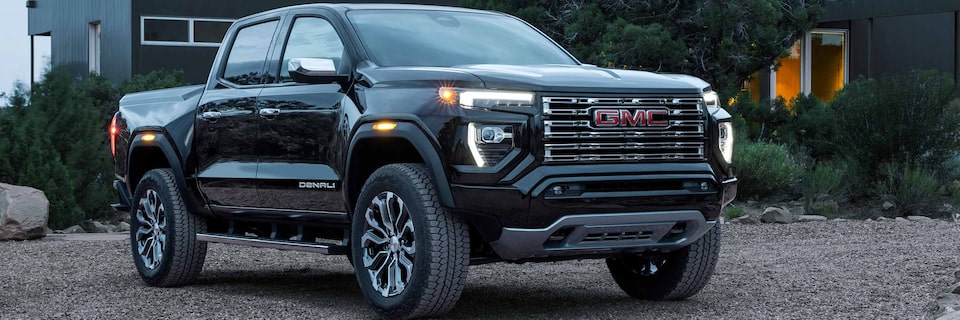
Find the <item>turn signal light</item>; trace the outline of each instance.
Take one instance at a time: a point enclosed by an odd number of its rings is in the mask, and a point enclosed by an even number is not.
[[[386,122],[379,122],[373,125],[373,129],[379,131],[389,131],[395,129],[397,125],[395,122],[388,122],[384,121]]]
[[[445,103],[450,104],[457,104],[457,92],[450,88],[443,87],[445,88],[440,88],[439,92],[438,92],[440,100]]]
[[[156,138],[156,136],[155,135],[151,133],[148,133],[141,136],[141,141],[146,142],[151,142],[155,140]]]

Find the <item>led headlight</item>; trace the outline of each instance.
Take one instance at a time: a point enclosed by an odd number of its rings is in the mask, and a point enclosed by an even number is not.
[[[498,107],[532,107],[534,97],[533,93],[527,92],[502,91],[494,90],[461,90],[445,87],[440,89],[438,93],[441,101],[450,104],[456,104],[466,108],[473,108],[488,109]]]
[[[722,155],[724,159],[727,163],[733,163],[733,153],[734,135],[732,123],[728,121],[724,122],[719,123],[718,137],[719,147]]]
[[[509,125],[493,125],[470,123],[467,129],[467,144],[475,164],[479,167],[487,167],[496,165],[506,156],[509,151],[513,149],[513,127]]]

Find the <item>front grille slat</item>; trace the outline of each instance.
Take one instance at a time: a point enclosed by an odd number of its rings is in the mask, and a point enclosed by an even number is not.
[[[543,97],[544,159],[546,163],[611,162],[694,160],[705,160],[705,119],[701,99],[688,97],[633,97],[612,98],[571,97]],[[592,108],[621,110],[625,109],[666,110],[665,118],[666,126],[630,126],[607,128],[596,128],[592,126]]]

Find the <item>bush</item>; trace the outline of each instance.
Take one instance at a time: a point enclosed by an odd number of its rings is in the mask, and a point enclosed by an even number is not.
[[[935,176],[924,170],[907,165],[887,163],[880,166],[880,179],[876,185],[876,195],[882,199],[895,202],[899,213],[903,215],[929,215],[936,211],[936,205],[940,199],[938,191],[941,184]]]
[[[728,205],[723,209],[723,213],[724,213],[727,219],[735,219],[740,217],[744,215],[745,211],[741,208],[734,205]]]
[[[840,202],[846,201],[856,190],[855,188],[862,184],[862,178],[857,170],[855,161],[847,160],[835,160],[818,163],[811,169],[804,172],[802,180],[802,188],[803,194],[807,201],[832,200]]]
[[[879,174],[881,164],[894,163],[906,168],[925,168],[934,169],[935,173],[941,173],[941,166],[960,149],[960,104],[955,100],[958,96],[952,76],[932,71],[915,71],[905,74],[885,77],[879,80],[860,79],[847,85],[838,95],[831,105],[835,111],[840,124],[837,138],[845,153],[859,161],[868,174]]]
[[[789,194],[793,193],[796,180],[800,172],[800,168],[792,158],[785,147],[781,145],[759,142],[748,142],[739,144],[736,154],[739,182],[738,186],[739,194],[744,198],[763,198],[775,195]]]
[[[50,202],[50,226],[57,229],[76,224],[85,219],[106,218],[111,212],[108,204],[116,199],[110,185],[114,175],[107,130],[121,93],[115,85],[104,77],[92,74],[78,82],[64,69],[53,67],[29,93],[21,84],[7,97],[9,106],[0,115],[0,155],[0,181],[42,189]],[[163,71],[144,76],[137,76],[124,84],[125,88],[145,90],[176,85],[177,73],[169,75]]]

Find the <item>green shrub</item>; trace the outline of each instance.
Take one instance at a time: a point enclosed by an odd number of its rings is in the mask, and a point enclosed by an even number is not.
[[[897,205],[898,212],[903,215],[930,215],[935,211],[939,198],[938,190],[941,184],[935,176],[924,170],[902,164],[885,163],[880,166],[880,176],[876,186],[876,195],[885,200],[894,201]]]
[[[861,184],[862,177],[860,176],[856,167],[856,162],[851,160],[832,160],[818,163],[810,169],[805,171],[802,178],[802,190],[804,197],[810,201],[829,199],[840,202],[844,202],[855,192],[854,188]]]
[[[819,215],[824,216],[828,218],[832,218],[836,216],[839,210],[839,206],[837,202],[832,200],[826,200],[824,201],[816,201],[812,202],[809,206],[810,212],[815,215]]]
[[[743,199],[750,198],[763,198],[775,195],[791,194],[794,190],[794,185],[801,169],[792,158],[786,148],[781,145],[759,142],[748,142],[739,144],[736,156],[739,182],[738,186],[739,194]]]
[[[111,213],[109,203],[116,200],[110,184],[114,175],[107,131],[110,119],[117,108],[117,103],[122,92],[109,80],[101,76],[92,74],[78,81],[63,68],[53,68],[28,92],[21,84],[7,97],[9,106],[0,115],[0,156],[0,181],[42,189],[50,202],[50,228],[64,228],[86,219],[103,219]],[[146,90],[178,85],[179,73],[154,72],[146,76],[137,76],[123,84],[128,90]]]
[[[868,174],[879,174],[881,163],[896,163],[909,168],[930,168],[940,175],[942,164],[960,149],[960,104],[956,100],[958,95],[951,75],[930,71],[914,71],[909,73],[872,80],[860,79],[847,85],[831,104],[840,122],[837,138],[845,153],[853,159],[857,159]]]
[[[735,219],[740,217],[744,215],[745,211],[741,208],[734,205],[727,205],[723,210],[724,215],[729,219]]]
[[[775,105],[774,108],[782,108],[790,111],[783,124],[778,130],[777,141],[787,145],[796,150],[801,150],[809,157],[817,161],[822,161],[835,157],[837,146],[836,135],[839,127],[834,110],[829,106],[822,103],[815,97],[811,95],[799,95],[790,100],[788,104]],[[782,103],[782,98],[777,102]]]

